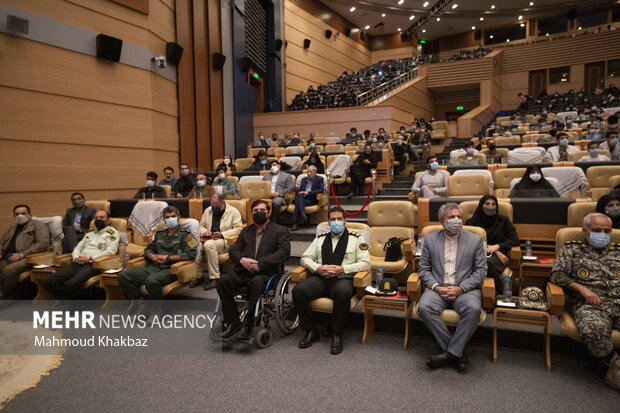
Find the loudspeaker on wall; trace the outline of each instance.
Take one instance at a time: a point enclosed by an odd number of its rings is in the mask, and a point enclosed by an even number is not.
[[[280,39],[275,39],[275,50],[276,52],[281,50],[283,43],[284,42]]]
[[[98,34],[96,37],[96,57],[116,62],[119,62],[121,54],[123,42],[122,40],[114,37],[103,34]]]
[[[344,32],[345,36],[349,37],[351,33],[351,29],[350,28],[346,28]]]
[[[325,31],[325,36],[328,40],[331,37],[332,33],[332,31],[328,29],[326,30]]]
[[[304,49],[308,49],[310,47],[311,41],[308,39],[304,39]]]
[[[166,45],[166,59],[170,62],[178,66],[180,62],[183,52],[184,48],[174,42],[168,42]]]
[[[213,55],[213,69],[216,70],[222,70],[223,67],[226,59],[226,56],[221,53],[217,52],[216,51]]]

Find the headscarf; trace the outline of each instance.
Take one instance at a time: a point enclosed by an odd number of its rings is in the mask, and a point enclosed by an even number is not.
[[[616,200],[620,201],[620,193],[615,192],[609,194],[603,195],[598,201],[596,207],[596,212],[602,213],[609,217],[612,221],[612,227],[618,229],[620,228],[620,216],[614,217],[610,216],[606,214],[605,209],[606,205],[612,200]]]
[[[546,198],[544,197],[551,198],[560,197],[560,196],[556,189],[546,180],[539,167],[535,165],[529,165],[520,182],[516,184],[510,193],[509,197],[512,198],[539,197]],[[529,176],[534,170],[538,170],[541,175],[541,179],[537,182],[532,181]]]
[[[307,166],[309,166],[314,165],[317,169],[317,173],[322,174],[326,173],[325,172],[325,168],[322,162],[318,153],[316,152],[311,152],[308,159],[305,164],[307,168]],[[314,159],[314,163],[310,162]]]
[[[492,195],[485,195],[480,200],[478,205],[471,218],[467,220],[466,225],[478,226],[484,229],[487,234],[487,239],[495,239],[499,232],[503,231],[503,224],[499,214],[499,204],[496,197]],[[485,202],[490,199],[494,200],[497,208],[495,214],[489,216],[484,213],[483,206]]]

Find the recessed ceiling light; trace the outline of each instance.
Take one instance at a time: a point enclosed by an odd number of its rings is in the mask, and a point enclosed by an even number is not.
[[[453,4],[452,7],[452,9],[454,9],[458,7],[458,4]]]
[[[490,35],[489,38],[492,39],[495,37],[492,35]]]
[[[506,39],[506,42],[509,42],[510,40],[511,39]]]
[[[472,26],[472,30],[475,30],[477,28],[474,26]]]
[[[484,17],[480,17],[480,21],[484,21]]]
[[[356,9],[356,7],[354,6],[350,8],[350,12],[354,12]]]
[[[409,20],[413,20],[415,17],[416,16],[412,15],[409,17]]]
[[[399,0],[398,3],[398,5],[402,5],[404,2],[404,0]]]
[[[534,6],[534,2],[532,1],[530,1],[529,5],[532,6]]]
[[[353,33],[355,33],[359,32],[360,29],[358,28],[354,28],[350,31]]]
[[[491,7],[491,9],[495,9],[495,5],[491,5],[490,9]]]
[[[437,21],[439,22],[441,20],[440,17],[437,17],[436,20]]]
[[[425,33],[426,33],[426,29],[423,29],[422,32]]]
[[[371,27],[368,25],[367,25],[365,26],[365,30],[367,30]]]
[[[398,30],[399,33],[401,30],[400,26],[397,30]]]
[[[522,14],[521,16],[520,14],[518,17],[518,20],[522,20],[523,18]]]
[[[427,7],[429,4],[428,0],[427,2],[426,0],[423,4],[423,7]]]
[[[521,22],[520,27],[525,27],[525,25],[526,24],[522,23]]]
[[[386,14],[384,13],[383,12],[381,16],[383,17],[386,17]]]
[[[582,30],[582,27],[580,26],[579,25],[578,30]]]
[[[549,33],[546,33],[546,36],[549,36]]]

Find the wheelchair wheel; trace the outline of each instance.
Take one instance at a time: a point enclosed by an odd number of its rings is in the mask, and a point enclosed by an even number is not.
[[[283,333],[288,334],[292,333],[299,326],[299,317],[294,307],[292,293],[295,284],[291,279],[291,273],[286,273],[280,277],[275,291],[275,295],[274,299],[276,307],[276,322],[279,328]]]
[[[260,328],[255,330],[254,336],[255,342],[258,348],[265,348],[269,346],[270,344],[272,335],[270,330],[264,328]]]

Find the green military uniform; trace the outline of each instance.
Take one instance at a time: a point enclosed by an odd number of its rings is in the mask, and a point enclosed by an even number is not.
[[[592,355],[596,357],[605,357],[613,351],[613,345],[611,341],[611,329],[620,329],[620,244],[610,243],[607,247],[600,249],[594,249],[586,242],[570,241],[563,246],[557,256],[551,275],[551,281],[562,287],[576,282],[588,288],[600,298],[602,304],[598,307],[586,303],[584,298],[578,292],[566,289],[567,298],[572,311],[576,325],[580,332],[584,343]]]
[[[485,166],[487,165],[484,158],[475,156],[471,157],[464,156],[455,161],[455,165],[458,166]]]
[[[176,275],[173,275],[170,270],[171,264],[159,264],[152,262],[146,257],[150,253],[162,255],[179,255],[182,261],[192,261],[196,258],[198,242],[190,232],[177,227],[173,234],[168,236],[168,229],[161,230],[156,232],[153,241],[145,248],[144,255],[146,260],[150,262],[148,266],[144,268],[134,268],[120,272],[118,277],[119,283],[126,297],[130,299],[135,299],[141,297],[140,286],[145,285],[151,299],[154,300],[159,300],[163,299],[162,288],[177,279]]]
[[[325,296],[333,299],[333,313],[331,321],[331,330],[334,335],[342,335],[343,329],[350,312],[350,301],[354,291],[352,279],[357,272],[371,269],[369,247],[359,233],[346,230],[338,235],[331,232],[319,235],[302,255],[301,264],[312,272],[311,276],[297,284],[292,293],[295,307],[300,317],[300,324],[303,331],[308,331],[314,328],[314,323],[311,305],[312,300]],[[334,278],[327,278],[317,274],[317,269],[322,265],[341,265],[345,271]],[[343,236],[347,238],[345,247]]]

